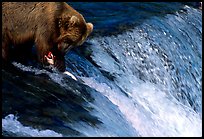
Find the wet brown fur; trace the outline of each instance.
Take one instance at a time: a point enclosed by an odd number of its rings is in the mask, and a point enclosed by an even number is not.
[[[26,47],[33,47],[31,46],[25,46],[25,44],[30,44],[35,43],[36,48],[39,61],[44,64],[47,64],[46,60],[44,57],[50,50],[56,57],[56,62],[55,66],[61,71],[65,71],[65,63],[64,56],[66,52],[75,46],[81,45],[92,31],[93,27],[91,23],[86,23],[82,15],[75,10],[67,4],[62,2],[3,2],[2,5],[2,58],[8,62],[12,54],[9,53],[11,44],[15,47],[23,46]],[[27,52],[22,52],[21,56],[26,53]]]

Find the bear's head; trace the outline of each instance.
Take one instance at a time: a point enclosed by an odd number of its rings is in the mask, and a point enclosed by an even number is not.
[[[68,15],[70,14],[65,14],[60,18],[59,18],[58,22],[60,33],[60,35],[57,41],[58,45],[58,51],[59,49],[61,53],[65,54],[67,51],[76,46],[82,45],[83,43],[87,38],[89,36],[93,29],[93,24],[91,23],[86,23],[82,15],[80,14]]]

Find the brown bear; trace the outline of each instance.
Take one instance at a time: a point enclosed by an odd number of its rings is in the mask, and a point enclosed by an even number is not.
[[[17,52],[12,55],[15,55],[18,57],[23,57],[29,54],[34,43],[37,51],[38,60],[44,65],[48,65],[49,63],[45,56],[51,52],[55,57],[54,62],[54,66],[60,71],[65,71],[65,59],[64,57],[65,53],[73,47],[81,45],[91,33],[93,29],[93,25],[90,23],[86,23],[86,22],[82,15],[75,10],[65,2],[2,2],[2,55],[3,61],[7,62],[11,60],[10,57],[12,56],[10,52],[12,48]]]

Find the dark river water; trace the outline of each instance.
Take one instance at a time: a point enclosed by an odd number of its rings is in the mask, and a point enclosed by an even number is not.
[[[195,7],[190,3],[161,2],[73,2],[67,2],[84,16],[87,22],[92,22],[94,25],[94,31],[85,43],[81,46],[72,50],[66,54],[66,69],[72,76],[52,70],[38,68],[34,65],[26,66],[20,63],[14,61],[11,67],[2,68],[2,136],[14,136],[27,137],[40,136],[44,137],[51,136],[67,137],[96,136],[130,137],[169,136],[202,136],[202,22],[202,10]]]

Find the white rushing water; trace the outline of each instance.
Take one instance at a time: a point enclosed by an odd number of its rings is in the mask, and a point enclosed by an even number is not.
[[[200,55],[202,55],[201,51],[197,52],[197,50],[201,48],[201,33],[200,26],[202,25],[196,15],[200,15],[200,11],[194,9],[187,6],[185,8],[188,14],[182,13],[177,13],[177,16],[173,15],[167,15],[164,19],[154,17],[143,24],[137,27],[132,30],[116,36],[100,37],[91,40],[92,45],[91,49],[93,52],[91,57],[101,69],[113,77],[113,81],[115,85],[125,91],[128,96],[112,86],[107,79],[101,79],[100,81],[95,77],[80,77],[86,84],[100,92],[107,97],[111,102],[119,107],[120,111],[124,114],[127,119],[138,132],[142,136],[202,136],[201,89],[201,79],[201,59]],[[192,32],[193,30],[194,36],[189,36]],[[193,110],[194,106],[196,106],[197,111]],[[178,97],[178,94],[185,96],[183,97]],[[189,63],[194,63],[193,65],[189,65]],[[176,84],[174,80],[178,80]]]
[[[90,112],[93,115],[97,117],[104,123],[98,126],[94,127],[90,124],[85,122],[79,121],[76,123],[67,123],[71,128],[75,130],[81,132],[79,133],[83,134],[78,136],[87,136],[91,137],[98,136],[102,136],[100,137],[106,136],[110,137],[117,136],[139,136],[139,135],[135,129],[128,122],[115,105],[112,105],[108,99],[103,95],[99,95],[98,93],[94,92],[89,92],[91,95],[95,100],[94,102],[88,102],[89,104],[94,110]],[[44,137],[51,136],[69,136],[71,135],[66,135],[58,134],[55,132],[51,130],[45,130],[33,129],[32,127],[26,126],[25,126],[18,121],[16,116],[12,114],[11,114],[2,119],[3,131],[15,136],[23,136],[27,137],[32,136],[40,136]],[[56,72],[52,72],[52,73],[43,69],[43,70],[38,69],[31,66],[26,66],[22,64],[15,62],[12,64],[23,71],[26,71],[32,73],[36,75],[45,74],[49,76],[52,80],[61,86],[66,87],[64,88],[69,87],[69,84],[66,84],[63,79],[64,75]],[[79,94],[80,96],[80,92],[75,92]]]
[[[54,132],[55,131],[50,130],[46,129],[48,130],[40,130],[32,128],[33,127],[24,126],[19,122],[17,117],[12,114],[10,114],[3,119],[2,120],[2,130],[7,132],[12,135],[13,133],[15,136],[28,137],[62,137],[62,134]]]
[[[121,111],[132,125],[139,133],[142,136],[178,136],[182,137],[187,136],[202,136],[202,121],[199,115],[190,109],[184,106],[180,103],[174,99],[173,99],[150,83],[145,83],[138,86],[134,88],[132,97],[127,97],[122,93],[112,89],[105,83],[99,83],[92,78],[82,78],[85,83],[91,87],[102,93],[103,95],[107,96],[112,103],[118,106]]]

